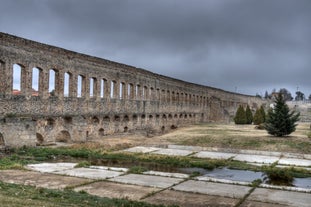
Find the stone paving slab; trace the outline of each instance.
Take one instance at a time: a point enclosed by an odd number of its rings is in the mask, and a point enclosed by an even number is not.
[[[99,182],[93,183],[79,187],[74,189],[76,191],[82,191],[82,190],[92,195],[101,196],[99,197],[119,198],[123,198],[133,200],[139,200],[147,195],[158,191],[162,189],[150,187],[146,187],[134,185],[130,185],[103,181],[104,182]]]
[[[150,153],[154,154],[158,154],[172,156],[187,156],[193,153],[193,151],[187,150],[174,149],[170,149],[164,148],[166,149],[160,149],[156,151]]]
[[[136,185],[152,187],[161,188],[167,188],[184,180],[179,178],[174,178],[155,176],[148,175],[134,174],[129,174],[127,175],[121,176],[110,179],[109,180],[111,181],[128,184],[132,184]]]
[[[200,181],[189,180],[173,187],[174,190],[189,192],[205,194],[210,195],[226,197],[235,198],[242,198],[248,193],[251,188],[246,186],[233,185],[220,183],[216,183]]]
[[[136,146],[137,147],[133,147],[128,149],[122,150],[126,152],[141,153],[149,153],[160,149],[161,148],[150,147]]]
[[[230,153],[214,152],[206,151],[202,151],[197,153],[191,156],[201,158],[221,159],[228,159],[236,156],[238,154]]]
[[[282,204],[266,203],[254,201],[247,201],[249,200],[245,201],[238,207],[286,207],[286,206]]]
[[[278,163],[278,164],[285,165],[289,165],[302,166],[306,167],[311,166],[311,160],[302,159],[288,158],[281,158]]]
[[[101,166],[89,166],[89,168],[94,169],[107,170],[121,172],[126,172],[130,169],[126,168],[115,167]]]
[[[311,205],[311,194],[309,193],[304,193],[285,191],[268,189],[258,188],[246,199],[249,201],[257,201],[269,203],[273,203],[287,206],[298,207],[310,207]]]
[[[188,150],[196,152],[202,151],[203,149],[203,147],[198,146],[194,146],[178,145],[168,145],[167,148],[171,149],[175,149]]]
[[[232,159],[234,160],[243,161],[253,163],[258,163],[271,164],[279,160],[279,157],[272,156],[256,155],[239,154]]]
[[[71,177],[67,177],[59,175],[42,173],[38,172],[31,171],[11,170],[1,170],[0,173],[0,180],[7,183],[12,183],[17,184],[28,185],[45,188],[52,189],[63,189],[69,186],[75,186],[85,184],[89,182],[91,182],[91,180],[82,178]]]
[[[37,171],[45,173],[49,173],[66,170],[69,169],[73,169],[76,165],[78,163],[63,163],[59,162],[61,163],[46,163],[34,164],[30,164],[26,166],[26,169]]]
[[[166,172],[154,171],[145,171],[147,172],[143,172],[143,174],[148,175],[154,175],[166,177],[180,178],[185,179],[189,178],[189,175],[188,174],[178,173],[170,173]]]
[[[125,173],[121,172],[106,170],[98,169],[84,168],[73,168],[75,169],[71,169],[62,171],[54,172],[57,174],[65,175],[70,176],[87,178],[92,179],[104,179],[116,177],[121,175]]]
[[[153,195],[145,199],[143,199],[143,201],[154,204],[171,205],[177,205],[183,207],[202,207],[213,206],[232,207],[236,205],[238,203],[239,199],[229,198],[216,196],[199,194],[195,193],[183,192],[171,190],[167,190],[160,192]]]

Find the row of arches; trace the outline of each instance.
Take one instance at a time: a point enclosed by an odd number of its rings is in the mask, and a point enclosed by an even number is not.
[[[191,92],[170,90],[158,87],[149,86],[144,84],[133,82],[119,80],[110,78],[110,79],[102,77],[99,78],[95,76],[65,71],[52,68],[47,71],[37,66],[32,68],[30,72],[28,72],[28,68],[19,63],[13,63],[13,79],[12,94],[15,95],[41,96],[46,97],[66,97],[89,98],[127,99],[134,100],[152,100],[156,101],[169,102],[192,103],[198,105],[207,105],[209,101],[207,94],[196,94]],[[1,61],[3,65],[5,63]]]

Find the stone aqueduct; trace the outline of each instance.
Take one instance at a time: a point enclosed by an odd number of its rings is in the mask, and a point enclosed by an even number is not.
[[[123,64],[70,51],[60,48],[40,43],[3,33],[0,33],[0,142],[2,146],[9,146],[16,147],[59,142],[82,142],[96,138],[102,138],[106,135],[117,133],[141,131],[147,134],[162,133],[174,128],[191,124],[203,122],[212,122],[229,121],[238,105],[250,105],[253,109],[264,103],[257,97],[233,93],[214,88],[191,83],[164,76]]]

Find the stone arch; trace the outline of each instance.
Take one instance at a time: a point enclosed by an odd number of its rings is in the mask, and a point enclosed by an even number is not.
[[[69,132],[65,130],[63,130],[59,132],[56,137],[56,142],[62,142],[66,143],[70,142],[71,138],[71,136]]]
[[[43,134],[38,133],[36,133],[36,145],[42,145],[43,141],[44,143],[44,139],[42,135]]]
[[[128,127],[126,125],[124,128],[124,132],[128,132]]]
[[[165,126],[162,126],[161,129],[162,134],[165,130]]]
[[[121,120],[120,117],[121,116],[115,115],[114,118],[115,121],[119,122]]]
[[[143,121],[146,117],[146,115],[144,114],[143,115],[142,113],[141,118]]]
[[[5,144],[5,140],[3,135],[0,131],[0,146],[4,146]]]
[[[48,126],[54,127],[55,125],[55,120],[52,118],[48,118],[46,121]]]
[[[177,129],[177,126],[176,125],[172,125],[171,124],[170,129]]]
[[[63,117],[64,123],[67,124],[72,124],[73,120],[72,117],[68,116],[64,116],[66,117]]]
[[[176,114],[175,113],[174,118],[178,118],[178,115]]]
[[[31,92],[31,96],[39,96],[40,93],[42,89],[42,71],[43,71],[42,69],[38,67],[34,67],[33,69],[32,67],[32,75]]]
[[[168,117],[170,119],[172,119],[173,118],[171,114],[169,114]]]
[[[110,122],[110,118],[107,114],[105,117],[104,115],[103,121],[106,122]]]
[[[94,124],[98,124],[99,122],[99,118],[97,116],[93,116],[92,119],[92,123]]]
[[[123,119],[124,122],[128,122],[129,120],[129,116],[127,115],[125,115]]]
[[[100,136],[104,136],[105,134],[105,130],[102,128],[101,127],[98,131],[98,135]]]
[[[150,114],[149,116],[149,120],[152,120],[153,119],[153,115]]]
[[[136,114],[134,114],[132,118],[133,119],[133,123],[137,123],[137,120],[138,118]]]

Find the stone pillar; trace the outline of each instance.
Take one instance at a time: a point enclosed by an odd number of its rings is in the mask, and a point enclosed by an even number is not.
[[[69,95],[70,93],[69,97],[77,97],[78,86],[77,81],[78,83],[78,75],[76,73],[72,73],[70,76],[70,81],[69,86],[70,84],[69,92],[70,90]]]
[[[4,64],[4,74],[3,78],[1,82],[1,86],[3,86],[3,89],[1,89],[6,96],[10,96],[12,95],[13,85],[13,63],[9,62],[5,63]]]
[[[25,97],[30,97],[32,94],[32,67],[28,65],[29,66],[21,67],[21,94],[27,96]]]
[[[40,70],[39,75],[39,97],[40,95],[43,99],[47,99],[49,96],[49,70]]]

